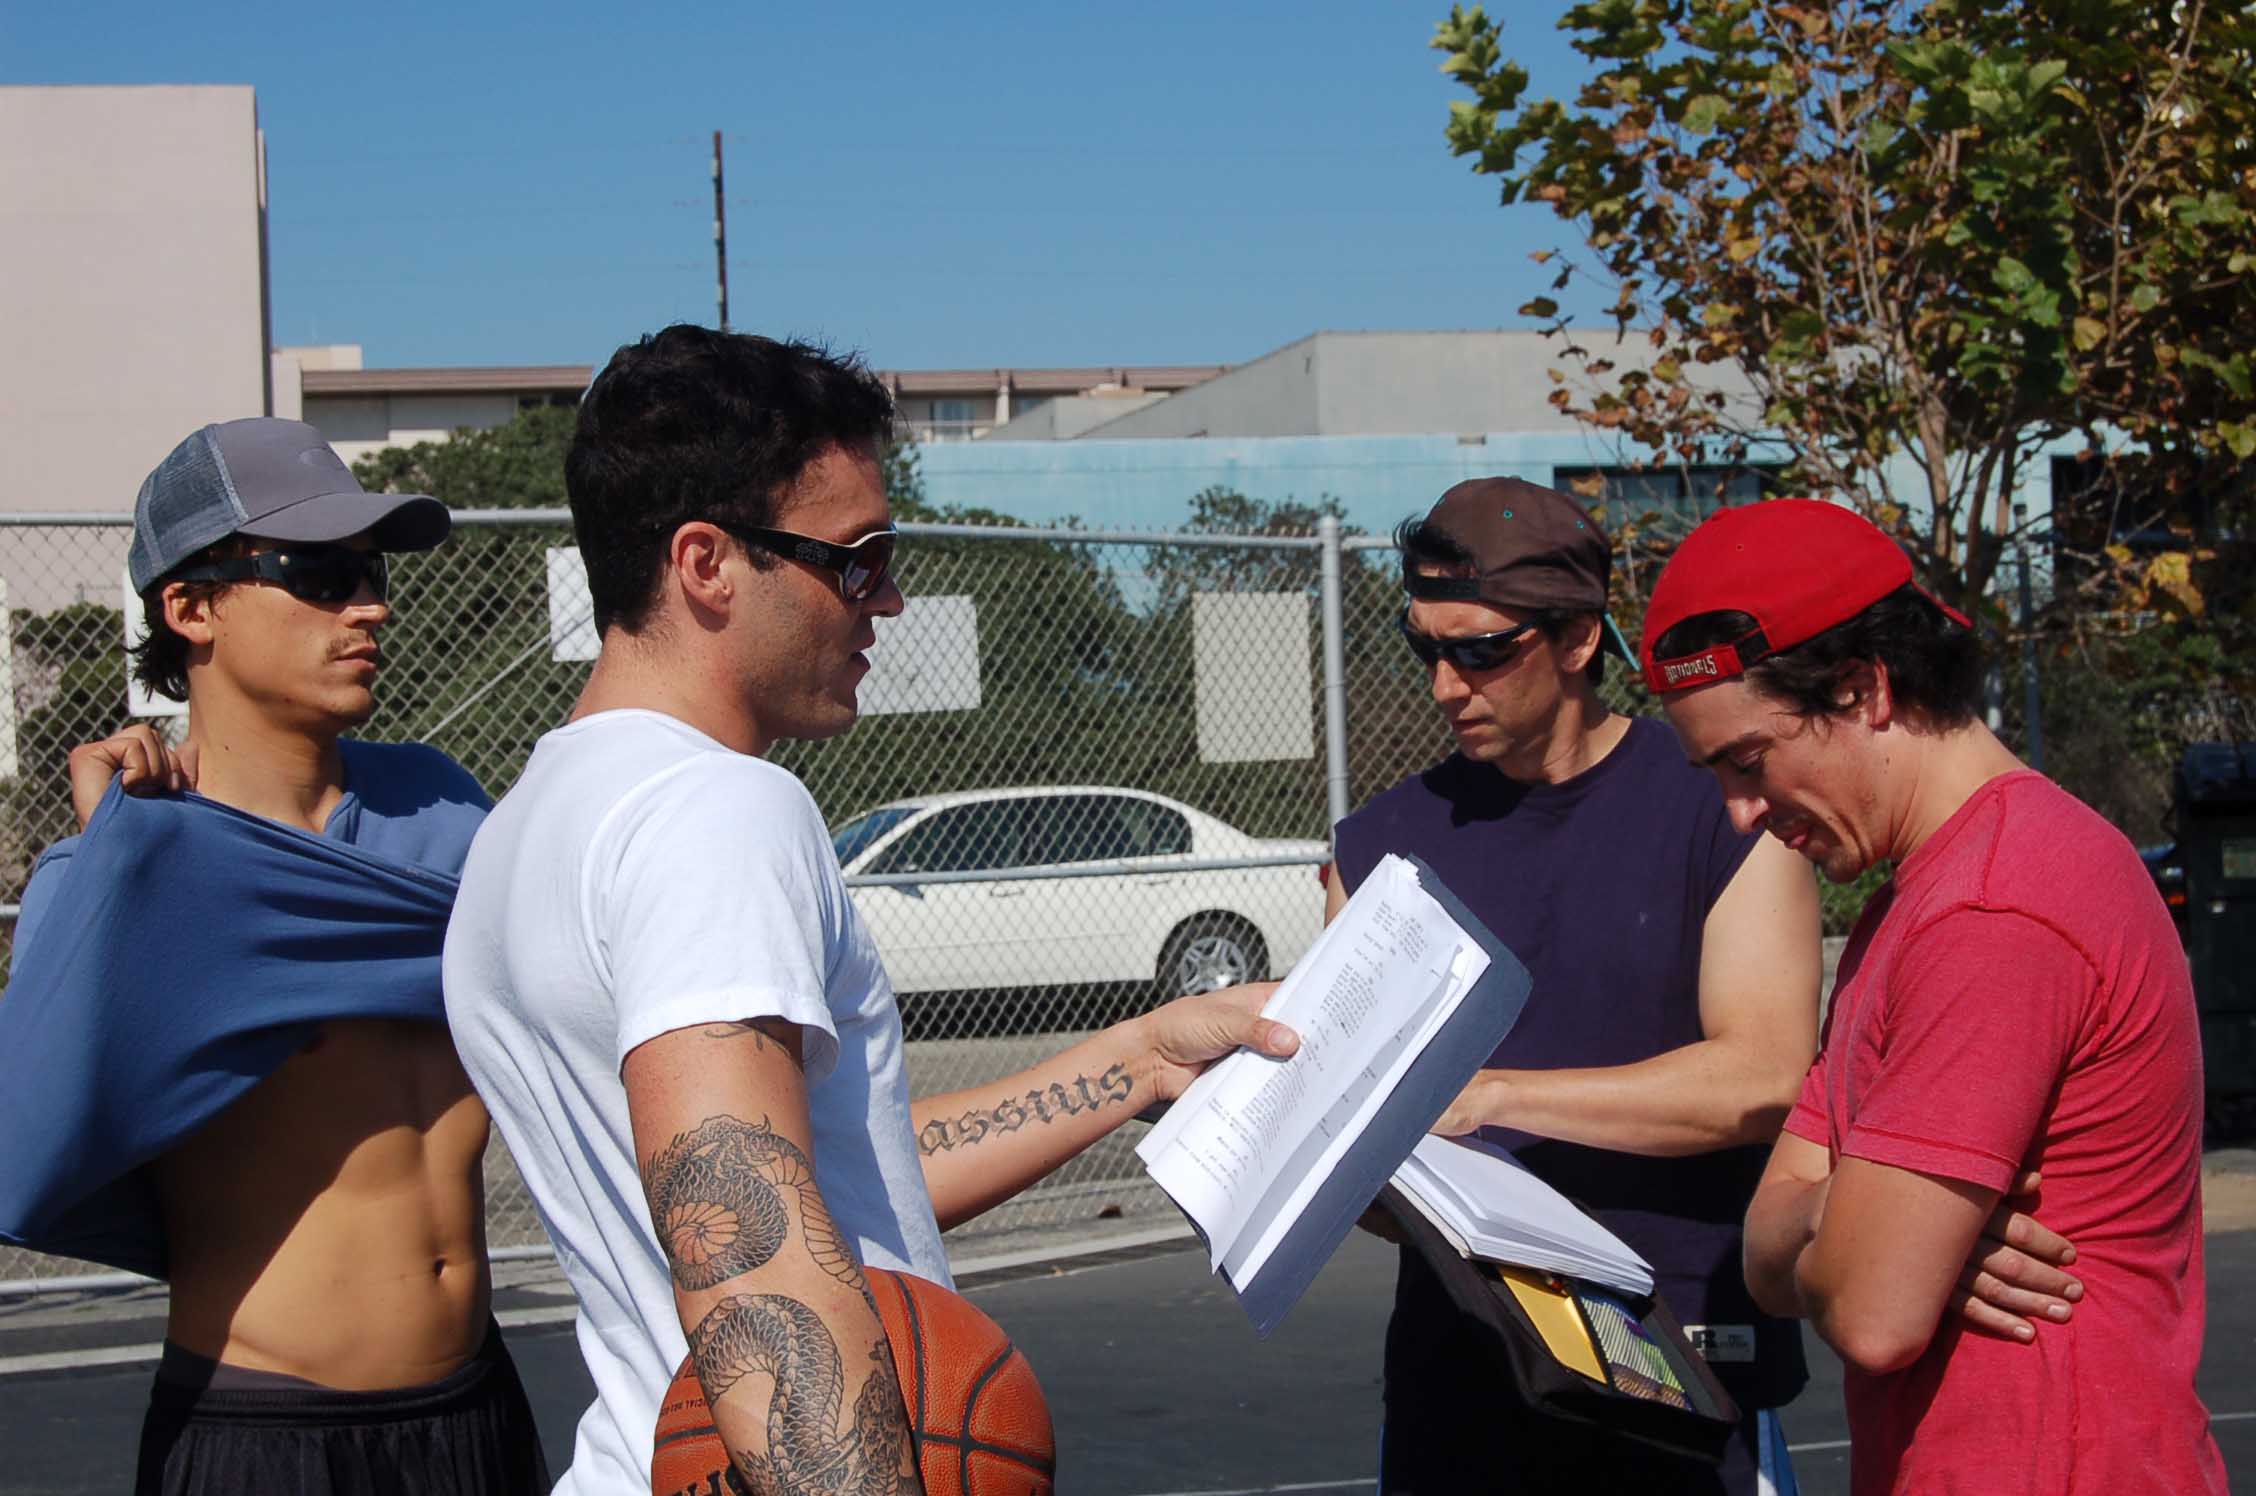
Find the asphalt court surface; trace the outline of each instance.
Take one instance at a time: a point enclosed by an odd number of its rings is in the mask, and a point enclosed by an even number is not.
[[[1368,1492],[1378,1430],[1378,1357],[1393,1275],[1392,1249],[1359,1234],[1348,1242],[1274,1337],[1260,1341],[1197,1251],[1179,1241],[983,1277],[968,1283],[967,1293],[1010,1331],[1042,1377],[1059,1431],[1061,1491],[1068,1496],[1250,1496]],[[62,1496],[128,1490],[149,1364],[83,1365],[106,1345],[118,1352],[161,1336],[161,1319],[16,1306],[0,1310],[0,1492]],[[2208,1237],[2210,1319],[2200,1385],[2237,1490],[2256,1467],[2256,1229],[2222,1230]],[[550,1274],[505,1270],[497,1301],[555,1471],[567,1464],[574,1422],[592,1394],[568,1322],[569,1300]],[[1847,1496],[1847,1459],[1837,1363],[1813,1340],[1813,1385],[1783,1414],[1803,1491],[1813,1496]]]

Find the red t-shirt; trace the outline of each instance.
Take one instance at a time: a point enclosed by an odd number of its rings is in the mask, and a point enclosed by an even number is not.
[[[1988,782],[1909,858],[1867,908],[1844,954],[1822,1050],[1786,1127],[1830,1152],[2004,1191],[2024,1167],[2043,1172],[2037,1218],[2075,1243],[2085,1293],[2068,1325],[2039,1322],[2033,1345],[1987,1336],[1948,1312],[1922,1357],[1896,1374],[1846,1373],[1854,1492],[1977,1493],[1981,1496],[2225,1492],[2224,1468],[2193,1386],[2206,1317],[2199,1174],[2203,1092],[2200,1040],[2188,966],[2165,908],[2133,847],[2095,813],[2037,773],[2022,771]]]

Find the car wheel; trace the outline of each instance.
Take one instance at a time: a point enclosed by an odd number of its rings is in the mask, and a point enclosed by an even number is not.
[[[1164,1001],[1189,993],[1212,991],[1268,976],[1268,957],[1262,937],[1247,921],[1225,913],[1205,913],[1186,920],[1173,931],[1164,945],[1158,968],[1158,999]]]

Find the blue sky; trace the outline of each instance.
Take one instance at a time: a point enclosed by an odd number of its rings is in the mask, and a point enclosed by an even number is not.
[[[709,135],[726,135],[732,323],[743,329],[818,336],[892,368],[1244,361],[1316,329],[1525,326],[1513,310],[1549,278],[1527,255],[1564,239],[1547,211],[1498,207],[1495,185],[1449,155],[1440,133],[1456,89],[1427,43],[1446,3],[919,5],[435,5],[111,4],[16,5],[0,23],[0,80],[9,83],[252,83],[268,140],[275,340],[362,343],[371,366],[602,361],[620,341],[669,321],[714,318]],[[1537,93],[1569,93],[1579,70],[1547,8],[1503,1],[1509,51],[1531,67]]]

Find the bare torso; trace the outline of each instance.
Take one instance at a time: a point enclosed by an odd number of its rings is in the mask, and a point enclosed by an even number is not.
[[[169,1337],[185,1350],[230,1364],[291,1375],[340,1389],[399,1388],[436,1380],[470,1359],[485,1338],[491,1300],[483,1226],[482,1160],[490,1124],[442,1024],[356,1019],[324,1024],[313,1042],[152,1168],[167,1234],[171,1276]]]

